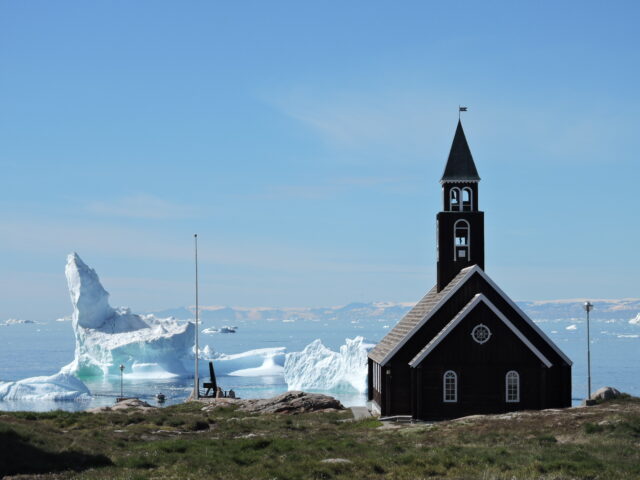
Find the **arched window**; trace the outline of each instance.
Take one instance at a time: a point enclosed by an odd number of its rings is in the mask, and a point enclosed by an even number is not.
[[[462,204],[461,202],[462,207],[461,210],[466,211],[472,211],[473,209],[473,201],[472,192],[471,188],[467,187],[466,187],[462,189]]]
[[[450,403],[457,402],[457,374],[453,371],[450,370],[444,373],[443,380],[443,401]]]
[[[520,401],[520,388],[519,376],[518,372],[512,370],[507,373],[505,379],[505,399],[507,403],[516,403]]]
[[[469,224],[466,220],[460,219],[455,222],[454,227],[454,261],[460,260],[463,261],[470,261],[470,228]]]
[[[453,187],[450,191],[450,206],[449,210],[452,211],[456,211],[460,210],[460,204],[461,206],[460,197],[461,193],[459,188],[455,187]]]

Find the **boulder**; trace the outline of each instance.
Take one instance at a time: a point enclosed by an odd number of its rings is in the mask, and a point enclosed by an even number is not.
[[[616,389],[612,387],[606,386],[608,387],[603,387],[599,389],[595,392],[591,394],[590,399],[593,400],[609,400],[621,397],[621,392]]]
[[[285,413],[289,414],[333,410],[343,410],[344,408],[340,402],[331,396],[299,391],[289,391],[272,398],[266,399],[246,400],[242,402],[240,409],[244,411],[255,413]]]

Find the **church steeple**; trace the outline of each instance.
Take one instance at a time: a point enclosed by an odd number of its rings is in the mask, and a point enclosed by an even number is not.
[[[468,145],[464,131],[460,120],[459,120],[445,169],[441,181],[442,182],[452,181],[456,182],[461,181],[481,181]]]
[[[444,173],[441,180],[443,196],[443,210],[437,214],[438,242],[437,290],[441,291],[463,268],[473,265],[477,265],[484,270],[484,213],[479,210],[478,188],[480,179],[460,121],[459,120],[456,130]]]

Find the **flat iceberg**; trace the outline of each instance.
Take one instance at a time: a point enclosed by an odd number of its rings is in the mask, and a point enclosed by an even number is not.
[[[211,327],[207,328],[206,328],[201,331],[204,334],[230,333],[236,333],[238,328],[237,326],[224,326],[220,328]]]
[[[51,376],[34,377],[12,382],[0,382],[0,401],[10,400],[35,401],[70,401],[89,400],[91,395],[89,390],[84,383],[74,376],[70,374],[59,373]]]
[[[221,353],[211,354],[208,346],[205,347],[206,357],[201,354],[200,358],[214,361],[215,372],[219,375],[240,376],[250,377],[253,376],[279,376],[283,375],[283,368],[285,361],[285,347],[276,347],[256,349],[234,354],[223,354]],[[201,376],[206,371],[206,366],[201,363],[199,367]]]
[[[136,315],[126,308],[112,308],[108,300],[109,294],[103,287],[96,272],[85,264],[75,252],[68,256],[65,271],[73,308],[71,319],[76,343],[74,360],[60,372],[85,377],[119,374],[119,365],[124,365],[126,374],[155,378],[173,375],[193,375],[191,363],[193,361],[194,323],[180,322],[172,318],[160,319],[152,315]]]
[[[37,323],[31,320],[19,319],[10,318],[3,323],[0,323],[0,326],[6,326],[24,324],[33,324]]]
[[[345,339],[345,345],[341,346],[339,352],[334,352],[323,345],[320,339],[316,339],[300,352],[287,353],[284,368],[284,377],[289,389],[294,390],[349,391],[361,393],[366,391],[367,385],[367,352],[374,345],[365,344],[363,337],[359,336],[353,339]]]

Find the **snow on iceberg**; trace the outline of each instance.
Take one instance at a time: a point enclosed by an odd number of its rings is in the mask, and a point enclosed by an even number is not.
[[[287,353],[284,368],[284,377],[289,389],[294,390],[347,391],[365,392],[367,387],[367,352],[373,345],[365,344],[363,337],[359,336],[353,339],[345,339],[345,345],[341,346],[339,352],[334,352],[323,345],[320,339],[315,340],[307,346],[300,352]]]
[[[90,400],[90,392],[84,383],[71,374],[60,373],[50,376],[33,377],[13,382],[0,382],[0,401],[11,400],[42,401],[65,401]]]
[[[285,347],[273,347],[252,350],[235,354],[227,354],[217,353],[207,357],[214,362],[215,371],[218,375],[241,376],[249,377],[252,376],[281,376],[283,373],[283,366],[285,362]]]
[[[109,294],[103,287],[96,272],[85,264],[75,252],[68,256],[65,271],[73,307],[72,322],[76,342],[75,359],[60,371],[84,377],[113,374],[119,374],[119,365],[125,365],[125,373],[141,374],[151,377],[163,377],[169,375],[185,375],[194,374],[191,365],[193,357],[194,324],[181,322],[171,319],[159,319],[152,315],[134,315],[128,308],[112,308],[108,300]]]

